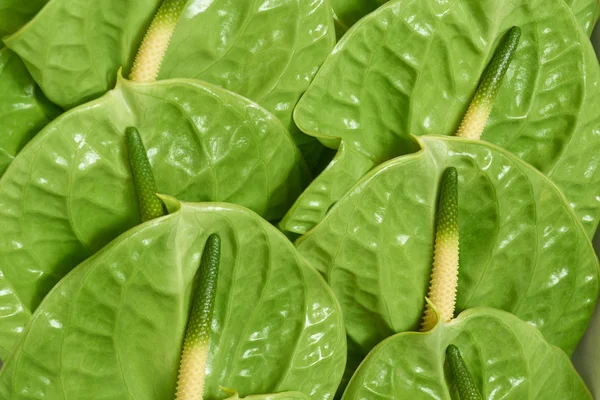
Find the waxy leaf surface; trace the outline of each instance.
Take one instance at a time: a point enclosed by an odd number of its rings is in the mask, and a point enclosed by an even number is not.
[[[591,35],[595,25],[600,17],[600,2],[597,0],[565,0],[568,5],[570,6],[572,11],[575,15],[580,24],[588,36]]]
[[[255,394],[299,391],[314,399],[332,399],[344,368],[346,354],[345,337],[341,312],[333,294],[318,273],[298,256],[292,244],[277,230],[256,214],[240,207],[222,203],[183,204],[180,209],[165,217],[148,222],[125,233],[78,267],[55,287],[35,313],[18,346],[0,373],[0,393],[2,398],[79,400],[101,393],[103,398],[140,400],[173,398],[182,343],[189,312],[194,281],[206,239],[210,234],[218,233],[222,240],[220,266],[206,373],[205,399],[223,399],[229,397],[219,386],[235,388],[242,397]],[[292,395],[278,395],[256,399],[292,399]]]
[[[453,383],[448,367],[444,366],[446,349],[451,343],[458,347],[484,399],[529,400],[559,399],[564,400],[592,400],[583,382],[573,368],[568,357],[559,349],[548,344],[537,330],[509,313],[494,309],[474,308],[464,312],[456,319],[447,324],[440,323],[432,331],[425,333],[402,333],[385,340],[372,351],[358,369],[344,395],[342,400],[365,399],[373,400],[402,399],[458,399],[456,392],[451,391]]]
[[[260,0],[189,0],[177,25],[161,67],[159,79],[174,78],[196,78],[216,84],[256,101],[279,118],[293,135],[311,165],[316,164],[323,149],[315,139],[299,132],[292,121],[292,112],[300,96],[306,89],[334,45],[335,37],[331,10],[328,1],[283,0],[275,2]],[[122,66],[128,71],[146,29],[160,2],[156,0],[133,1],[113,0],[94,2],[79,0],[51,0],[47,7],[26,27],[7,40],[7,45],[19,54],[26,62],[36,80],[50,99],[66,108],[100,96],[115,84],[118,68]]]
[[[483,142],[442,136],[422,136],[420,140],[424,149],[416,154],[396,158],[382,165],[370,173],[333,207],[325,219],[311,231],[299,239],[297,245],[300,254],[324,275],[341,304],[350,341],[359,361],[375,345],[392,334],[419,329],[432,268],[435,221],[440,177],[447,167],[456,167],[458,171],[460,254],[457,312],[477,306],[493,307],[508,311],[539,329],[550,343],[560,347],[568,353],[572,352],[585,330],[593,312],[598,293],[598,268],[596,256],[579,222],[556,186],[539,172],[503,149]]]
[[[43,127],[61,111],[46,99],[30,75],[25,66],[15,53],[4,47],[0,52],[0,176],[2,175],[15,156],[28,141]]]
[[[19,55],[42,90],[51,101],[65,109],[73,107],[100,96],[115,86],[120,66],[130,67],[147,28],[162,0],[117,0],[99,1],[77,0],[50,0],[47,4],[28,24],[11,36],[4,38],[5,44]]]
[[[337,35],[341,37],[352,25],[360,19],[376,9],[380,6],[388,2],[388,0],[331,0],[333,9]],[[588,35],[591,35],[593,29],[600,15],[600,3],[596,0],[564,0],[575,15],[581,26]]]
[[[301,130],[334,147],[341,141],[343,145],[334,161],[308,188],[282,223],[282,229],[303,234],[321,219],[329,208],[370,169],[384,161],[416,150],[409,134],[454,134],[477,87],[481,74],[501,39],[513,25],[522,29],[521,40],[498,96],[483,139],[502,146],[549,176],[565,194],[589,235],[595,231],[600,213],[598,189],[600,182],[600,69],[591,45],[564,0],[518,0],[507,3],[494,0],[469,1],[395,0],[383,6],[360,21],[345,35],[328,58],[295,110],[295,120]]]
[[[279,219],[302,188],[307,174],[305,164],[291,137],[278,119],[248,100],[218,87],[190,80],[173,80],[140,85],[122,79],[116,89],[97,100],[67,112],[47,126],[18,156],[0,181],[0,288],[5,295],[0,296],[0,358],[6,355],[28,316],[48,292],[68,271],[121,233],[139,223],[139,211],[126,147],[125,128],[134,125],[140,132],[160,191],[190,201],[223,201],[246,206],[268,219]]]

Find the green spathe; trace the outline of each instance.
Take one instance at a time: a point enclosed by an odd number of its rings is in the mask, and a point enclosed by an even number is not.
[[[121,233],[140,222],[136,195],[126,148],[125,129],[134,125],[142,136],[159,191],[190,201],[221,201],[244,205],[269,220],[279,219],[304,186],[308,175],[304,162],[290,135],[276,118],[254,103],[233,93],[206,83],[182,79],[143,84],[121,80],[117,88],[95,101],[67,112],[47,126],[18,156],[0,181],[0,257],[4,262],[0,286],[8,295],[0,297],[0,357],[5,357],[16,339],[24,322],[55,283],[74,267]]]
[[[33,136],[60,112],[58,108],[49,102],[41,92],[18,56],[7,48],[2,48],[0,52],[0,177],[17,154]]]
[[[404,399],[424,400],[434,398],[445,400],[458,399],[456,393],[450,391],[449,378],[443,367],[447,345],[454,344],[459,347],[475,381],[483,390],[483,399],[498,398],[510,400],[592,400],[591,396],[582,381],[573,368],[568,357],[559,349],[548,344],[536,329],[512,315],[500,310],[485,308],[473,308],[464,312],[450,323],[440,322],[432,331],[425,333],[402,333],[391,337],[380,344],[370,353],[357,370],[343,396],[342,400],[367,399],[371,400]]]
[[[146,56],[139,66],[149,67],[147,73],[132,78],[149,79],[157,74],[156,79],[195,78],[218,85],[255,101],[278,117],[292,134],[311,165],[316,164],[322,148],[316,140],[299,132],[292,121],[294,107],[334,45],[335,37],[331,8],[328,0],[289,0],[265,3],[261,1],[235,0],[194,1],[166,0],[165,9],[175,12],[158,13],[159,20],[169,24],[157,26],[149,31],[158,35],[160,51],[142,51]],[[28,25],[6,40],[6,44],[23,58],[36,81],[51,100],[65,108],[70,108],[100,96],[114,86],[120,66],[128,74],[144,37],[162,0],[51,0]],[[164,58],[159,59],[165,49]],[[183,10],[178,9],[185,2]]]
[[[320,221],[331,206],[356,184],[365,173],[386,160],[415,151],[416,147],[410,135],[451,134],[455,133],[475,92],[482,74],[499,42],[512,26],[521,26],[521,41],[508,70],[482,138],[508,150],[549,176],[561,189],[574,209],[589,236],[595,231],[600,213],[600,205],[592,188],[600,181],[597,134],[600,127],[600,68],[591,45],[563,0],[518,0],[507,3],[494,0],[469,1],[395,0],[384,5],[353,26],[331,53],[294,111],[295,120],[301,130],[334,148],[341,142],[338,156],[310,185],[283,220],[282,229],[303,234]]]
[[[93,393],[116,399],[173,399],[183,339],[190,309],[193,283],[207,238],[214,232],[221,237],[221,256],[209,351],[205,390],[205,399],[221,399],[227,397],[220,387],[235,387],[242,397],[256,394],[298,391],[312,398],[332,399],[344,369],[346,354],[345,334],[339,305],[318,272],[304,263],[291,243],[269,223],[247,209],[225,203],[179,204],[168,197],[170,215],[140,225],[125,233],[80,265],[54,288],[34,314],[19,344],[0,372],[0,398],[79,400]]]
[[[560,191],[546,177],[505,150],[483,142],[443,136],[419,137],[423,150],[415,154],[397,158],[380,166],[366,176],[332,208],[325,219],[296,243],[300,254],[323,274],[341,303],[350,340],[356,344],[353,357],[360,361],[378,342],[395,333],[418,330],[430,276],[439,178],[447,167],[456,167],[459,179],[459,213],[461,245],[457,303],[457,313],[477,305],[503,309],[537,327],[549,342],[571,354],[586,328],[598,297],[598,261],[582,228]]]

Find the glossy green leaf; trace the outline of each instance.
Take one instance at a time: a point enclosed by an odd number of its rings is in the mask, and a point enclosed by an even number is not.
[[[46,6],[24,27],[13,35],[4,39],[5,44],[18,54],[25,63],[31,74],[48,98],[56,104],[66,109],[96,98],[113,88],[117,79],[118,69],[122,66],[129,67],[132,63],[142,38],[161,0],[119,0],[99,1],[77,0],[50,0]]]
[[[296,132],[292,120],[292,112],[300,96],[306,89],[333,46],[335,38],[328,0],[301,1],[297,0],[267,1],[263,0],[208,1],[202,0],[191,0],[186,7],[176,29],[161,69],[159,79],[179,77],[195,78],[214,83],[254,100],[280,118],[292,132]],[[309,140],[311,137],[300,138],[296,140]]]
[[[30,139],[44,126],[60,112],[58,108],[49,102],[40,91],[23,64],[16,54],[4,47],[0,52],[0,176],[2,175],[15,156]]]
[[[333,294],[316,271],[301,260],[291,243],[278,231],[254,213],[240,207],[222,203],[190,204],[183,203],[177,212],[131,229],[79,266],[53,289],[35,313],[18,346],[0,373],[0,397],[18,399],[78,400],[97,397],[125,400],[158,399],[173,399],[182,343],[189,312],[193,282],[207,237],[214,232],[222,238],[221,261],[210,343],[205,393],[206,399],[220,399],[228,397],[219,386],[235,388],[242,396],[253,394],[299,391],[315,399],[332,399],[345,365],[346,349],[342,316]],[[292,395],[269,397],[273,399],[289,399]]]
[[[357,344],[354,357],[361,359],[375,345],[392,334],[419,329],[432,268],[436,206],[440,178],[447,167],[456,167],[458,171],[460,254],[457,312],[477,306],[493,307],[511,312],[539,329],[551,343],[570,353],[581,338],[592,315],[598,294],[598,262],[582,228],[559,190],[539,172],[501,148],[481,142],[442,136],[424,136],[420,138],[423,151],[387,162],[370,173],[333,207],[325,219],[311,231],[299,239],[297,244],[300,254],[324,275],[341,304],[350,341]]]
[[[183,11],[162,64],[159,79],[174,78],[196,78],[213,83],[252,99],[277,116],[292,133],[311,164],[315,164],[322,149],[314,139],[299,132],[292,121],[292,112],[300,96],[306,89],[322,63],[333,47],[335,38],[330,6],[326,0],[305,1],[299,0],[283,0],[275,2],[260,0],[190,0]],[[160,1],[156,0],[133,1],[113,0],[98,2],[78,0],[51,0],[48,6],[25,28],[7,40],[7,44],[26,61],[34,77],[51,100],[65,107],[71,107],[102,94],[114,85],[118,68],[123,65],[128,70],[147,27]]]
[[[332,163],[309,187],[282,224],[283,229],[303,234],[321,219],[329,207],[357,182],[360,176],[378,163],[415,150],[409,134],[454,134],[476,89],[480,77],[499,41],[513,24],[522,28],[521,42],[505,78],[483,138],[507,149],[549,176],[565,194],[589,234],[594,233],[600,214],[600,202],[595,189],[600,181],[600,113],[600,69],[589,41],[563,0],[518,0],[507,3],[491,0],[462,2],[396,0],[381,7],[355,25],[338,44],[295,109],[295,119],[300,129],[334,147],[341,141],[344,145],[337,162]],[[348,172],[347,166],[361,165]]]
[[[0,181],[0,258],[3,262],[0,303],[0,358],[6,355],[26,319],[56,282],[72,268],[122,232],[139,223],[139,211],[126,148],[125,128],[133,125],[139,130],[150,160],[159,191],[190,201],[224,201],[246,206],[268,219],[279,219],[303,188],[308,174],[301,156],[288,132],[276,118],[255,104],[237,95],[212,85],[184,79],[142,84],[121,80],[116,89],[97,100],[67,112],[46,127],[18,156]]]
[[[388,0],[331,0],[334,14],[334,20],[336,24],[336,32],[339,38],[357,21],[382,5],[388,2]],[[591,35],[592,30],[600,15],[600,3],[596,0],[565,0],[588,36]]]
[[[426,333],[402,333],[389,338],[374,349],[358,369],[344,395],[342,400],[363,399],[375,400],[400,399],[459,399],[451,390],[452,382],[445,360],[445,350],[450,343],[458,346],[472,375],[482,392],[484,399],[545,400],[549,399],[576,400],[592,399],[583,382],[573,368],[567,356],[559,349],[548,344],[537,330],[510,314],[499,310],[482,308],[475,308],[464,312],[452,322],[439,324],[434,330]]]
[[[25,1],[19,0],[3,0],[0,3],[0,39],[4,36],[15,32],[29,21],[49,0],[29,0]]]
[[[600,16],[600,2],[597,0],[565,0],[580,23],[587,35],[590,36]]]

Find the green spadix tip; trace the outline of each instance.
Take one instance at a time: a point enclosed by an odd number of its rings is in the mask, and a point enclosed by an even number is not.
[[[128,127],[125,132],[126,136],[129,159],[138,201],[142,223],[162,216],[166,214],[162,201],[156,196],[157,188],[151,166],[141,137],[138,131],[135,127]]]
[[[446,352],[448,362],[459,394],[460,400],[482,400],[482,398],[463,358],[459,350],[456,346],[451,344],[447,347]]]
[[[508,32],[498,47],[488,65],[481,76],[479,85],[468,109],[462,121],[456,134],[458,136],[473,139],[479,139],[483,132],[493,108],[496,99],[509,66],[517,49],[521,34],[521,29],[518,27],[513,27]]]

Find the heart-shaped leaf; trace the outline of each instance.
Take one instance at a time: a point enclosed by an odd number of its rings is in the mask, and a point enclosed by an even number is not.
[[[0,176],[2,175],[15,156],[28,141],[44,126],[60,112],[58,108],[49,102],[40,91],[22,62],[15,53],[4,47],[0,52]]]
[[[222,203],[190,204],[183,203],[179,211],[131,229],[80,265],[54,288],[34,314],[18,346],[0,372],[0,392],[3,398],[78,400],[89,397],[89,393],[101,393],[102,397],[118,399],[173,399],[184,331],[188,318],[193,283],[207,237],[216,232],[221,238],[221,256],[206,372],[205,396],[211,400],[229,397],[219,386],[235,388],[242,396],[298,390],[311,398],[332,399],[345,365],[346,349],[342,315],[334,296],[318,273],[302,261],[289,241],[273,227],[254,213],[240,207]],[[271,399],[293,398],[280,395]]]
[[[432,331],[425,333],[402,333],[385,340],[372,351],[358,369],[343,396],[343,400],[362,399],[376,400],[393,399],[439,399],[448,400],[459,398],[451,391],[452,381],[444,364],[446,348],[452,343],[458,347],[484,399],[544,400],[548,399],[577,400],[592,399],[584,384],[573,368],[567,356],[559,349],[548,344],[537,330],[509,313],[494,309],[474,308],[464,312],[456,319],[447,324],[442,322]]]
[[[591,45],[563,0],[518,0],[507,3],[491,0],[465,2],[394,0],[360,21],[342,38],[295,109],[295,119],[300,129],[332,146],[341,140],[343,144],[338,157],[309,187],[282,223],[282,229],[303,234],[321,219],[330,207],[370,169],[384,161],[415,150],[410,134],[451,134],[455,132],[477,87],[482,72],[499,42],[513,25],[521,26],[521,40],[499,93],[482,139],[502,146],[545,173],[558,185],[574,208],[589,236],[595,231],[600,213],[600,202],[594,189],[600,181],[600,142],[596,140],[600,125],[600,69]]]
[[[268,219],[278,219],[302,189],[308,174],[301,156],[288,132],[276,118],[245,98],[211,85],[189,80],[177,80],[139,85],[122,79],[117,88],[95,101],[69,111],[46,127],[18,156],[0,181],[0,258],[2,265],[0,308],[0,356],[6,355],[29,313],[34,310],[45,295],[68,271],[122,232],[139,223],[139,212],[126,148],[125,129],[129,126],[137,127],[147,150],[159,191],[190,201],[224,201],[246,206]]]
[[[86,0],[50,0],[31,22],[11,36],[4,38],[5,44],[19,55],[25,63],[31,74],[48,98],[56,104],[67,109],[98,97],[113,87],[116,82],[119,68],[123,66],[130,67],[142,38],[161,0],[115,0],[90,2]]]
[[[299,133],[292,120],[292,112],[300,96],[306,89],[322,63],[333,47],[335,36],[329,1],[323,0],[310,1],[288,0],[273,2],[261,0],[189,0],[186,5],[176,27],[161,67],[159,78],[198,78],[218,85],[256,101],[279,118],[292,133],[310,165],[316,164],[322,151],[315,139]],[[97,2],[82,0],[51,0],[33,21],[5,42],[25,60],[33,76],[49,98],[61,106],[69,108],[101,95],[114,85],[119,67],[129,70],[143,36],[161,0],[112,0]]]
[[[417,330],[420,324],[431,271],[436,208],[440,178],[447,167],[454,166],[458,171],[460,254],[457,311],[477,306],[493,307],[509,311],[539,329],[550,343],[560,347],[568,353],[572,352],[585,330],[594,309],[598,293],[598,266],[595,254],[580,224],[559,190],[539,172],[501,148],[482,142],[443,136],[424,136],[420,139],[423,150],[415,154],[397,158],[376,168],[334,206],[323,221],[298,241],[298,251],[325,276],[341,304],[350,341],[356,344],[357,359],[361,359],[373,346],[394,333]]]

